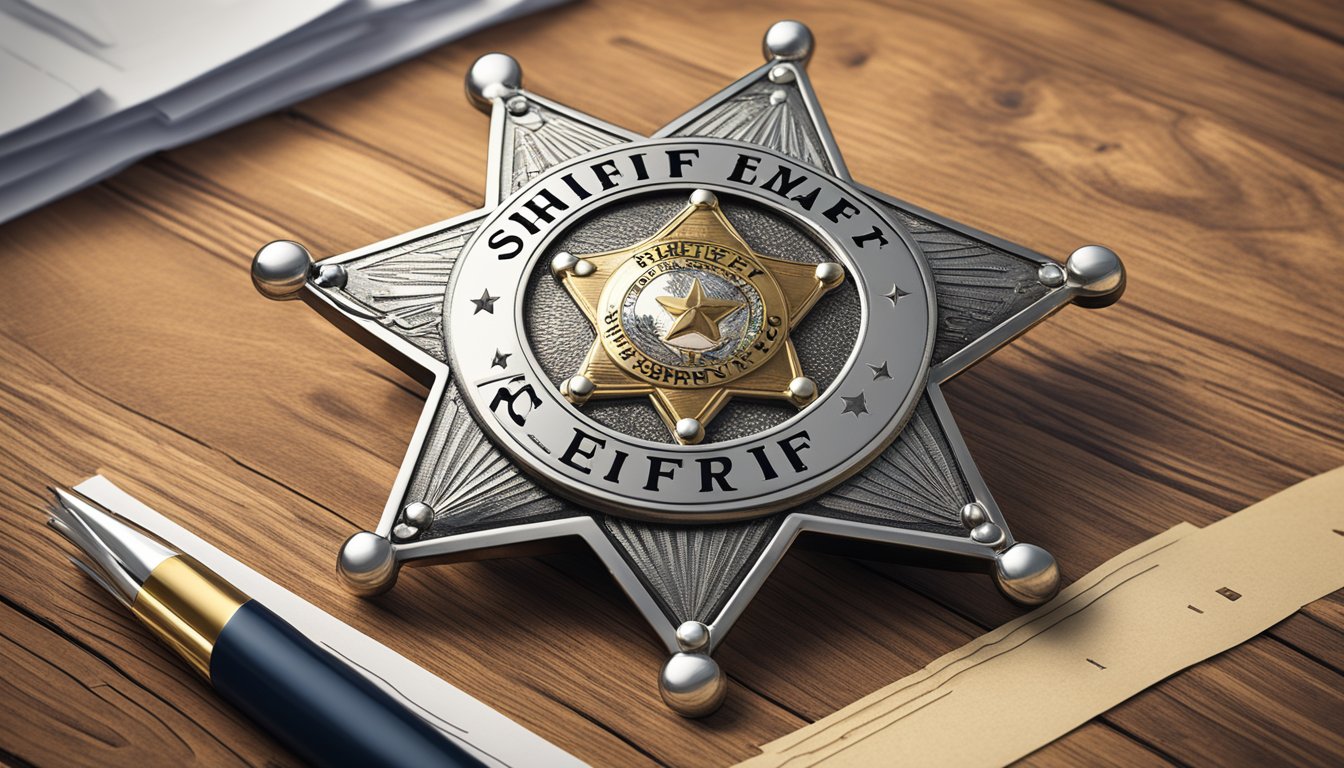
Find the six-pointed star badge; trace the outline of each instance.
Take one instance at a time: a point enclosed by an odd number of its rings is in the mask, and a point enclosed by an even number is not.
[[[973,463],[940,392],[940,385],[1064,305],[1105,306],[1121,296],[1125,273],[1115,253],[1096,245],[1077,249],[1064,265],[856,184],[849,176],[806,76],[812,34],[798,22],[779,22],[766,33],[766,64],[649,137],[641,137],[522,89],[518,64],[500,53],[481,57],[467,76],[468,95],[492,116],[487,205],[477,211],[318,262],[299,244],[279,240],[260,249],[253,264],[254,285],[270,299],[301,298],[429,388],[426,407],[378,527],[352,536],[341,549],[338,569],[350,589],[369,596],[392,587],[401,565],[502,554],[542,541],[583,541],[597,553],[662,639],[670,655],[658,679],[661,696],[679,714],[712,713],[726,692],[725,676],[710,656],[794,538],[805,531],[863,545],[884,544],[990,573],[1006,596],[1025,604],[1043,603],[1059,588],[1056,562],[1041,548],[1015,541]]]

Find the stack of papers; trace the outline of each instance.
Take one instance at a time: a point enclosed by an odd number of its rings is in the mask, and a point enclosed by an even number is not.
[[[107,176],[143,156],[193,140],[285,106],[491,24],[561,2],[557,0],[0,0],[0,222]]]

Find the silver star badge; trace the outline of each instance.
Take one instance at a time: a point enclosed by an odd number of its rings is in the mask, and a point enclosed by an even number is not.
[[[300,298],[429,388],[425,409],[378,526],[350,537],[339,554],[339,572],[352,591],[369,596],[391,588],[402,564],[444,562],[525,550],[537,542],[583,541],[597,553],[658,634],[670,655],[658,680],[664,702],[682,715],[701,716],[719,707],[728,686],[712,654],[789,545],[803,532],[915,551],[950,566],[984,570],[1010,599],[1029,605],[1047,601],[1058,589],[1057,565],[1044,549],[1014,540],[950,415],[939,386],[1069,302],[1097,308],[1118,300],[1126,280],[1115,253],[1095,244],[1079,248],[1062,264],[858,184],[849,176],[806,75],[813,37],[804,25],[784,20],[764,36],[765,64],[647,138],[524,90],[518,63],[502,53],[480,57],[467,76],[467,93],[491,118],[486,204],[482,209],[319,262],[297,243],[279,240],[260,249],[252,266],[253,283],[270,299]]]

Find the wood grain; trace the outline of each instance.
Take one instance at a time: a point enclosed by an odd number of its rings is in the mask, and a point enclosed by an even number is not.
[[[529,88],[636,131],[650,132],[758,63],[757,40],[771,20],[793,16],[811,24],[820,44],[810,70],[848,163],[858,180],[1058,257],[1089,240],[1116,247],[1131,271],[1125,300],[1104,312],[1065,311],[949,386],[947,396],[980,466],[1020,538],[1049,547],[1074,576],[1183,519],[1203,525],[1303,478],[1344,463],[1344,267],[1343,20],[1332,3],[989,2],[880,2],[627,4],[582,2],[492,30],[268,117],[138,164],[107,182],[0,228],[0,508],[7,535],[0,544],[0,760],[20,765],[290,765],[296,761],[231,710],[68,566],[41,521],[45,483],[71,484],[98,470],[239,558],[583,758],[600,765],[721,765],[754,754],[756,747],[910,672],[1015,613],[984,579],[796,552],[787,557],[719,652],[734,684],[726,710],[701,723],[672,717],[656,698],[657,645],[595,558],[582,554],[411,570],[389,597],[366,603],[343,594],[330,572],[338,542],[377,519],[423,401],[417,386],[303,308],[261,301],[246,278],[249,256],[262,241],[291,236],[324,256],[467,211],[481,203],[487,123],[459,94],[462,72],[479,53],[502,48],[520,58]],[[1336,593],[1242,647],[1176,676],[1027,758],[1030,765],[1340,763],[1344,600]]]

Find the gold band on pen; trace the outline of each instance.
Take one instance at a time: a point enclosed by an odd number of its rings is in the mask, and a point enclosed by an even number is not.
[[[177,555],[166,559],[156,566],[139,590],[131,606],[135,614],[143,621],[166,643],[191,663],[198,672],[209,679],[210,660],[214,645],[224,627],[249,597],[188,556]]]

